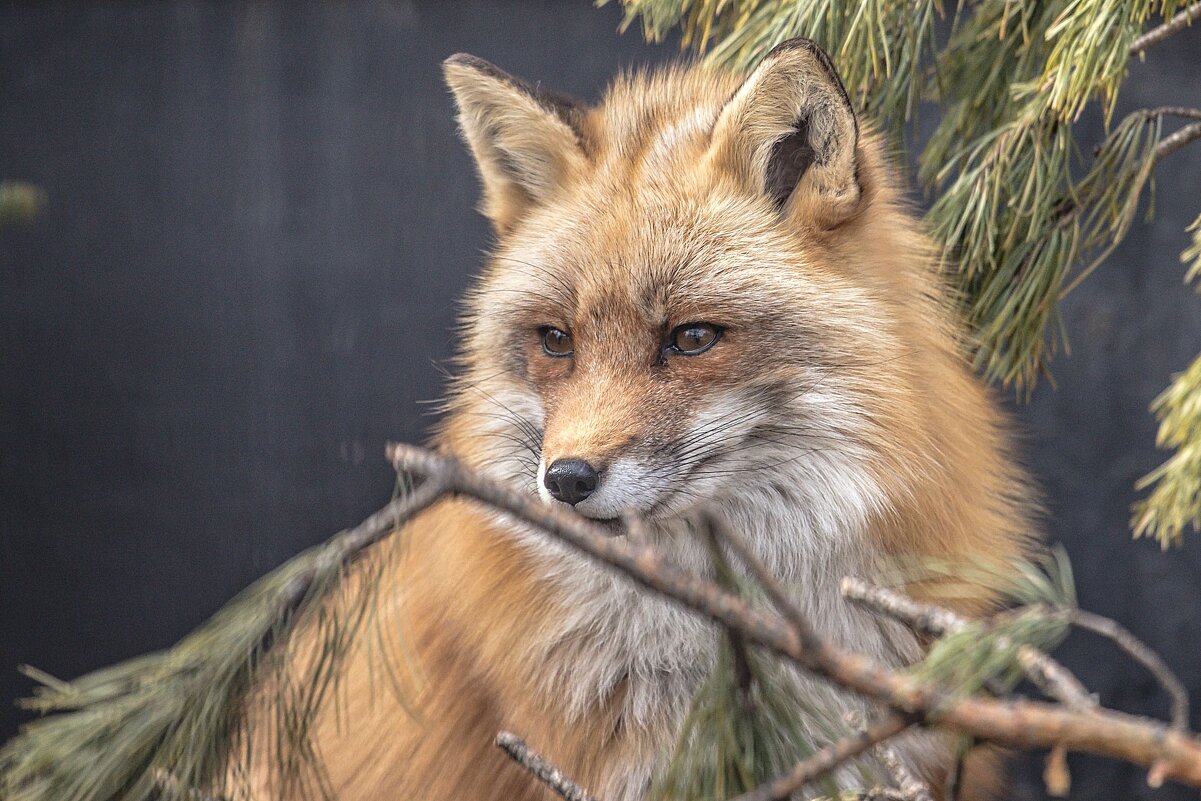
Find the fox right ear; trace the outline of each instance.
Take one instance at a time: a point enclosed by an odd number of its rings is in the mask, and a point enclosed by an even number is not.
[[[457,103],[461,130],[474,156],[483,186],[482,211],[503,234],[534,204],[546,200],[558,187],[581,169],[586,157],[582,146],[585,109],[569,98],[534,87],[509,75],[488,62],[466,54],[456,54],[443,63],[445,77]]]
[[[797,38],[780,43],[767,54],[721,111],[712,136],[712,156],[753,191],[764,194],[788,218],[823,228],[833,228],[850,216],[858,206],[861,192],[857,174],[858,125],[848,96],[825,51],[809,39]]]

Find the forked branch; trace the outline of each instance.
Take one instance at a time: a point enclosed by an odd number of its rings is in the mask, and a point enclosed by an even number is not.
[[[882,587],[873,586],[855,577],[845,577],[840,588],[844,597],[904,623],[920,634],[939,637],[963,631],[970,625],[969,621],[944,608],[919,602],[901,594]],[[1082,709],[1095,706],[1096,702],[1080,681],[1060,663],[1031,645],[1023,644],[1017,647],[1017,659],[1025,674],[1044,694],[1073,708]],[[997,647],[1004,649],[1012,645],[1003,637],[997,640]]]

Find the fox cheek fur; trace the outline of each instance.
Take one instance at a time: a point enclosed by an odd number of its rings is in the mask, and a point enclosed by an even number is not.
[[[893,558],[931,558],[1004,568],[1027,547],[1031,506],[1026,481],[1011,455],[1004,418],[962,357],[960,329],[929,243],[902,201],[877,138],[861,128],[830,61],[814,43],[795,39],[776,48],[745,78],[697,67],[668,67],[622,75],[594,108],[535,88],[472,56],[453,56],[444,68],[482,184],[482,209],[498,235],[493,255],[467,300],[459,363],[436,446],[525,490],[599,519],[640,511],[655,545],[685,569],[709,570],[706,548],[690,533],[702,503],[720,510],[780,578],[796,588],[796,604],[826,636],[883,662],[900,665],[921,653],[912,634],[840,601],[837,584],[844,574],[878,575]],[[340,801],[381,798],[535,800],[543,792],[490,745],[497,729],[512,729],[605,801],[640,800],[711,661],[716,641],[712,627],[533,532],[464,502],[450,500],[431,508],[399,534],[405,557],[383,573],[381,626],[404,637],[410,655],[401,679],[421,717],[416,721],[376,687],[370,647],[355,647],[348,658],[339,713],[323,712],[313,730]],[[908,761],[936,784],[950,762],[949,743],[919,732],[901,746]],[[807,705],[837,718],[863,703],[798,674]],[[957,604],[961,612],[979,611],[994,600],[984,591]]]

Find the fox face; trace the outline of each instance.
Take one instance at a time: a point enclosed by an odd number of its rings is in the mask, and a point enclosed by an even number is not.
[[[536,457],[535,488],[546,500],[569,503],[586,516],[612,520],[628,510],[649,517],[671,514],[720,495],[727,484],[744,485],[749,470],[760,483],[790,482],[789,470],[830,447],[856,457],[854,400],[835,397],[844,381],[830,372],[878,360],[889,343],[846,329],[832,307],[855,305],[856,292],[833,276],[798,270],[806,249],[773,233],[768,209],[758,230],[746,230],[746,210],[722,198],[676,209],[655,198],[612,199],[632,205],[604,221],[581,209],[578,224],[565,237],[562,224],[548,225],[548,237],[502,251],[480,295],[497,301],[480,312],[484,339],[496,343],[488,363],[509,365],[515,379],[508,394],[526,395],[510,402],[529,409],[541,438],[530,435],[530,457]],[[638,233],[611,230],[634,221]]]
[[[863,192],[857,172],[858,128],[845,93],[821,52],[804,43],[778,47],[742,85],[725,76],[681,72],[632,77],[614,87],[600,108],[589,110],[539,92],[469,57],[453,57],[445,67],[485,186],[484,208],[499,233],[498,248],[469,305],[461,401],[472,407],[477,426],[492,415],[489,456],[506,464],[510,476],[548,501],[569,504],[588,517],[611,521],[630,511],[649,518],[667,517],[737,494],[796,496],[797,492],[846,499],[848,517],[861,518],[876,501],[866,437],[873,412],[866,372],[902,347],[837,247],[837,231],[856,215]]]

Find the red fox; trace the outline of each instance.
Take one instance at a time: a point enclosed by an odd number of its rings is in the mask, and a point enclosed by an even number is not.
[[[687,64],[636,71],[618,78],[594,107],[522,82],[476,57],[456,54],[443,65],[482,184],[482,209],[498,235],[495,250],[466,303],[458,370],[435,446],[531,494],[612,525],[627,512],[642,517],[651,543],[684,568],[711,571],[706,544],[690,534],[703,510],[718,508],[780,579],[796,589],[796,604],[826,637],[895,666],[921,655],[915,636],[838,599],[840,577],[880,575],[895,557],[928,557],[1003,565],[1025,551],[1031,518],[1028,483],[1012,456],[1003,417],[961,353],[963,336],[929,242],[903,201],[879,140],[862,128],[828,56],[809,40],[779,44],[747,77]],[[443,501],[405,527],[403,558],[384,576],[382,622],[406,642],[405,691],[411,711],[378,687],[368,647],[350,653],[339,695],[315,724],[316,749],[339,801],[547,799],[551,795],[492,745],[498,730],[512,730],[602,801],[636,801],[675,741],[691,698],[711,667],[718,639],[714,627],[540,535],[466,501]],[[903,752],[918,772],[936,782],[950,768],[950,744],[927,733],[909,737]],[[816,681],[799,679],[808,704],[842,712],[865,707]]]

